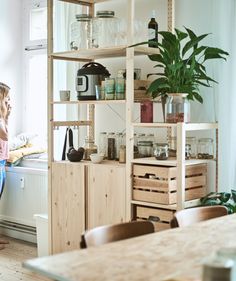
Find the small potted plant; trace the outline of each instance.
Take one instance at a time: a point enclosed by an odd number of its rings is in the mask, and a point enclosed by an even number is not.
[[[201,205],[204,206],[222,205],[226,207],[228,210],[228,212],[229,214],[236,213],[236,190],[231,190],[231,192],[212,192],[201,198]]]
[[[217,59],[221,59],[226,60],[227,52],[221,49],[198,44],[198,43],[210,34],[205,34],[198,36],[191,30],[185,27],[186,33],[175,28],[175,33],[164,31],[159,32],[162,38],[161,43],[155,42],[155,46],[159,48],[160,52],[161,53],[149,55],[149,59],[157,63],[153,68],[160,68],[164,71],[150,74],[159,76],[149,85],[148,92],[154,99],[161,96],[162,104],[166,103],[166,122],[190,122],[190,110],[188,102],[190,100],[196,100],[201,103],[203,103],[203,99],[200,93],[199,86],[211,87],[211,82],[217,82],[207,75],[205,64],[208,60]],[[144,42],[133,45],[134,46],[146,44],[149,42]]]

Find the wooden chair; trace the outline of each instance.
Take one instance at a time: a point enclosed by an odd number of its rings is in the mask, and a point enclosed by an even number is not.
[[[226,207],[222,206],[205,206],[203,207],[199,207],[186,209],[179,211],[177,211],[174,215],[174,217],[171,222],[171,226],[172,228],[177,227],[182,227],[186,226],[202,221],[222,216],[227,215],[228,212]]]
[[[94,228],[85,232],[82,236],[81,244],[81,248],[85,248],[94,246],[98,246],[107,243],[113,242],[138,236],[147,234],[155,232],[154,231],[154,226],[152,222],[150,221],[132,221],[134,222],[130,222],[118,224],[102,226]]]

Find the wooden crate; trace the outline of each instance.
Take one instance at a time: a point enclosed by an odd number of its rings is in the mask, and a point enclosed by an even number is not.
[[[133,200],[143,201],[147,202],[163,204],[175,204],[177,201],[177,167],[169,167],[157,166],[143,165],[133,164],[133,189],[132,196]],[[190,200],[197,199],[204,196],[206,192],[206,184],[207,164],[199,164],[197,165],[186,166],[186,176],[185,199],[186,201]]]
[[[149,94],[147,94],[147,90],[151,82],[147,80],[134,80],[134,101],[137,102],[141,102],[147,100],[152,100],[152,96]]]
[[[135,220],[146,220],[151,216],[155,216],[160,218],[160,221],[158,222],[154,222],[155,230],[156,231],[160,231],[165,230],[170,228],[170,221],[171,221],[173,217],[174,211],[165,209],[154,208],[135,205],[134,208],[135,208],[134,211]]]

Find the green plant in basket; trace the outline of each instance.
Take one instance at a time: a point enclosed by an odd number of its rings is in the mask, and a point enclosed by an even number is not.
[[[231,190],[231,193],[227,192],[212,192],[208,194],[200,199],[201,203],[201,205],[206,206],[221,205],[225,206],[228,210],[228,212],[229,214],[236,213],[236,190]]]
[[[163,69],[164,71],[150,74],[160,76],[151,83],[148,89],[148,93],[151,93],[152,97],[155,98],[159,96],[164,97],[169,93],[186,93],[189,100],[196,100],[203,104],[203,99],[199,90],[199,86],[211,87],[211,82],[217,82],[207,74],[207,70],[205,65],[207,61],[215,59],[221,59],[226,60],[226,58],[229,54],[225,51],[221,49],[204,45],[200,45],[200,42],[210,34],[205,34],[198,36],[191,30],[185,27],[185,32],[175,29],[175,33],[164,31],[159,32],[162,38],[161,43],[152,43],[161,50],[159,54],[154,54],[148,55],[149,59],[157,63],[154,67]],[[136,46],[146,44],[149,42],[144,42],[133,45]]]

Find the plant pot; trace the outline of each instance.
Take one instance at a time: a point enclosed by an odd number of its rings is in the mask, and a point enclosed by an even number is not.
[[[190,105],[189,101],[186,96],[189,94],[181,93],[168,93],[168,96],[166,100],[165,107],[165,122],[167,123],[171,123],[186,122],[186,123],[190,122]]]

